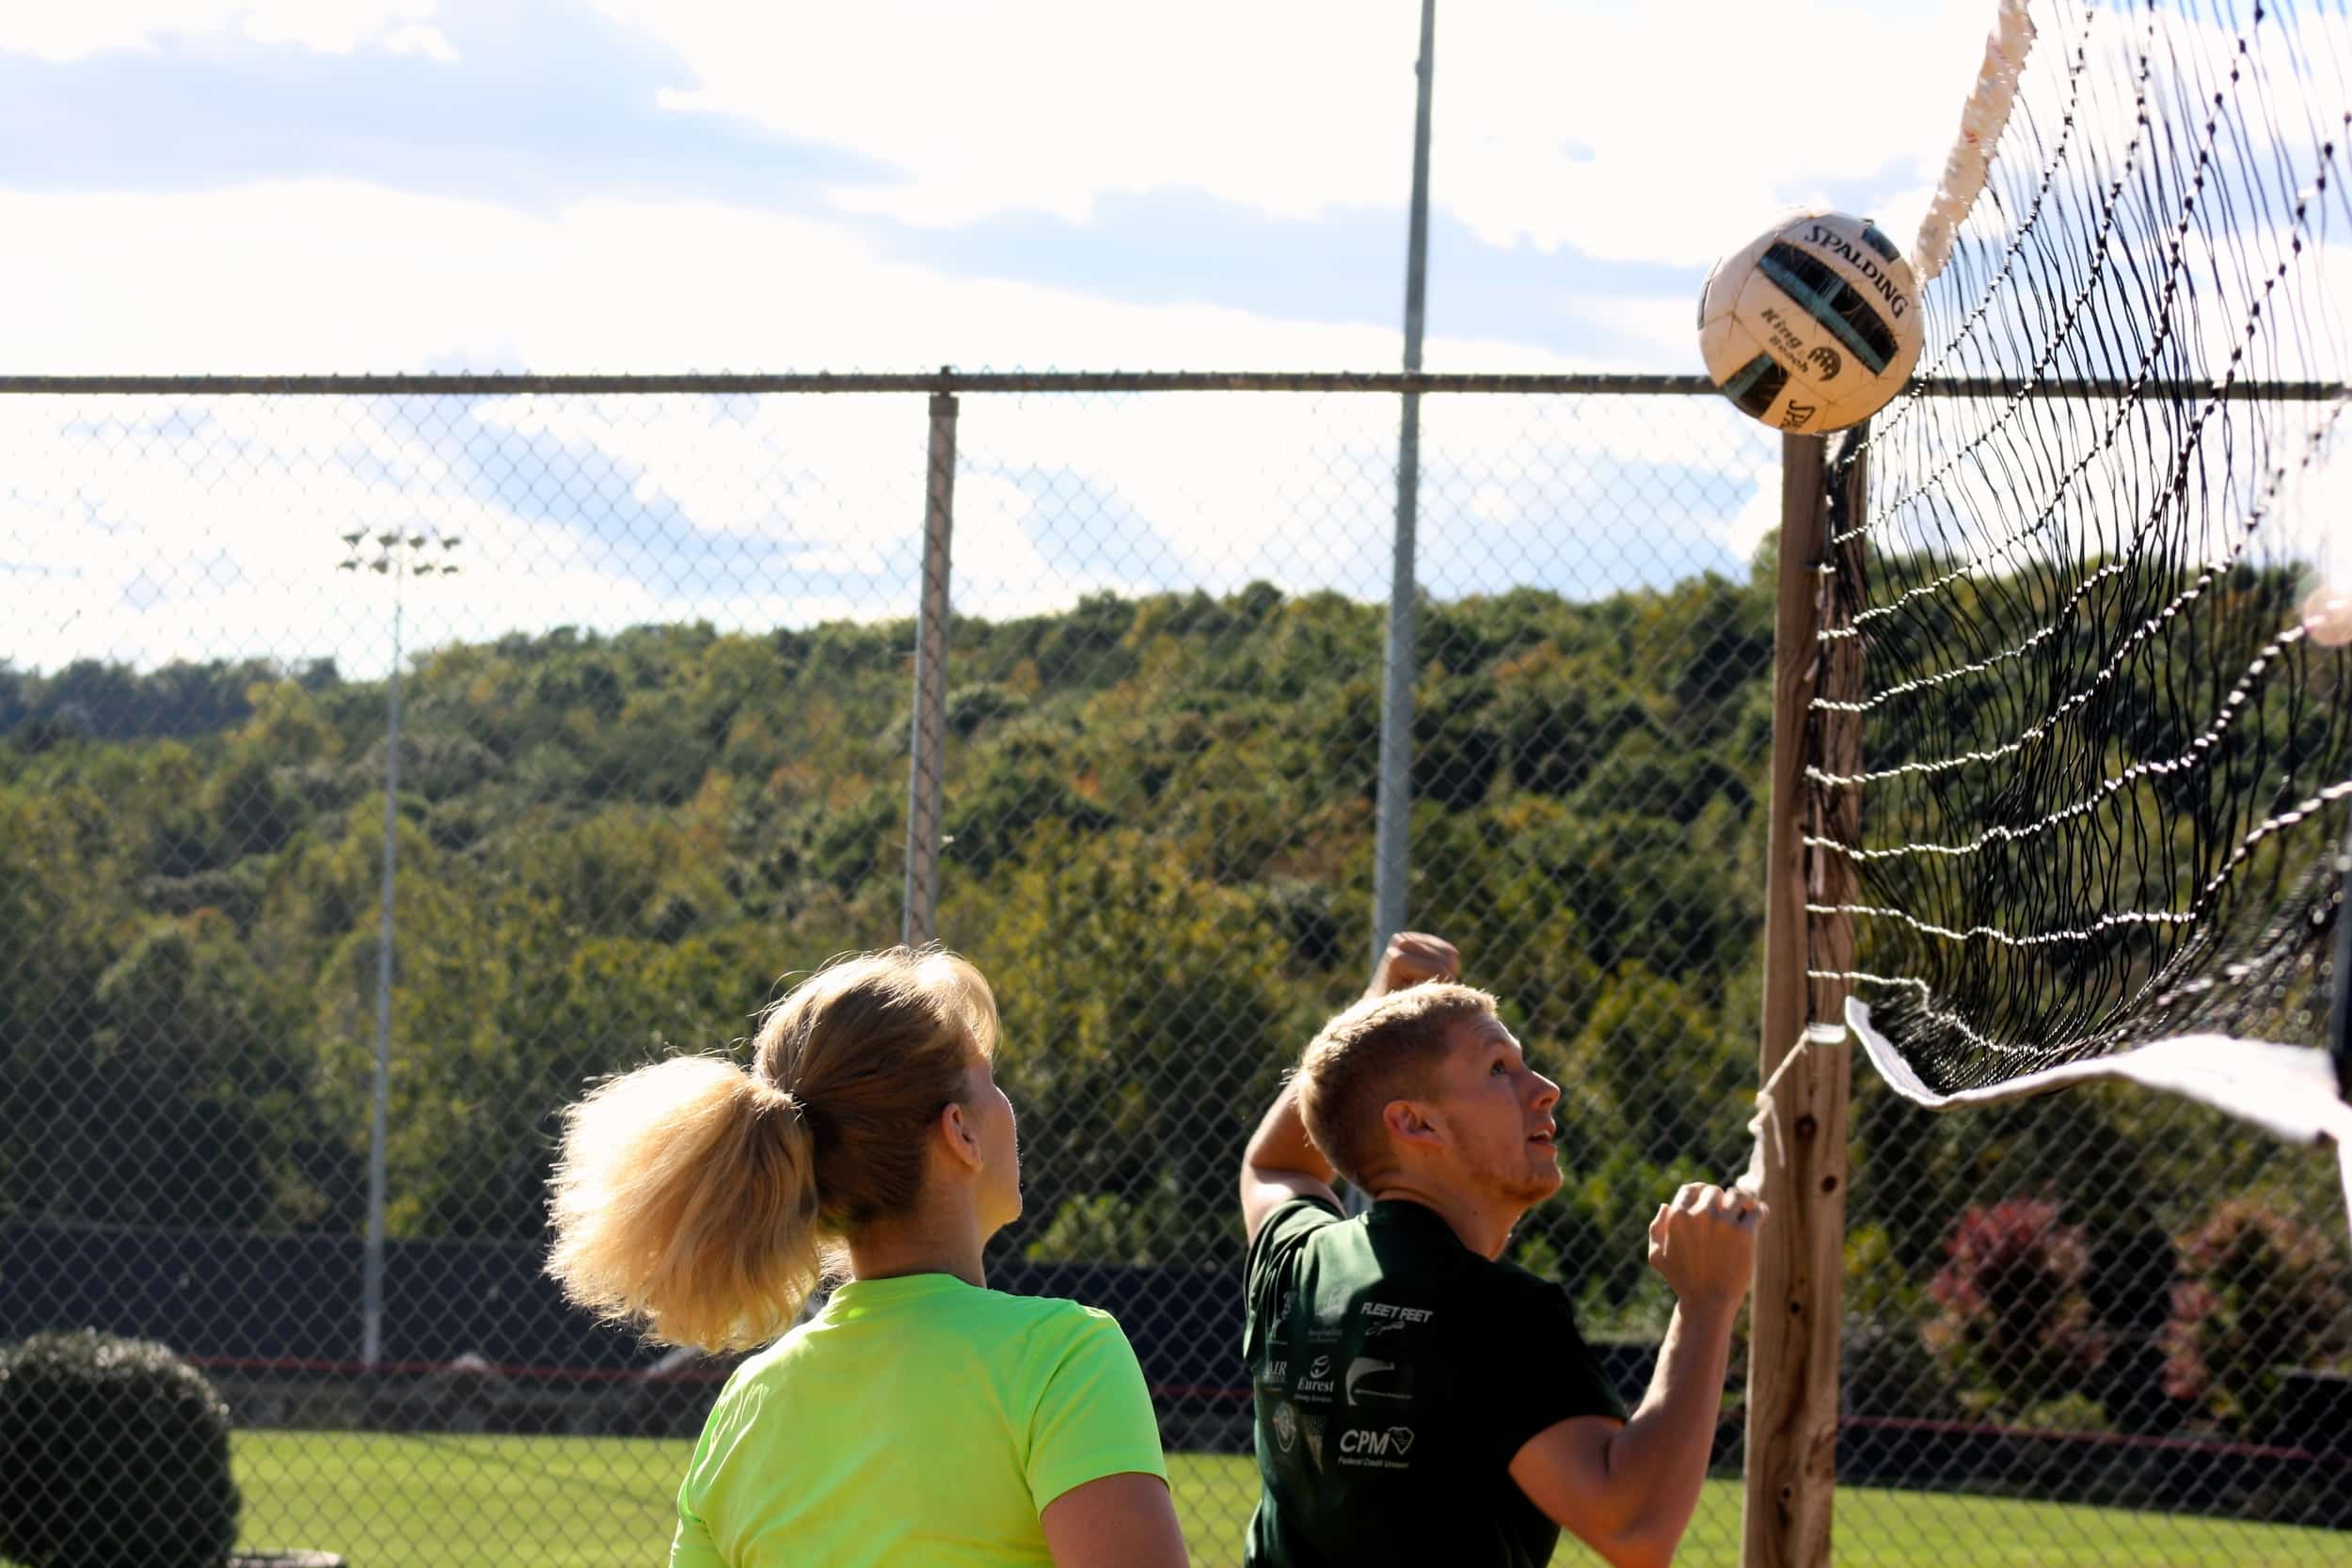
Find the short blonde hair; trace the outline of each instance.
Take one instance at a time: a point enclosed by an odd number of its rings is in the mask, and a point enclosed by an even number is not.
[[[547,1267],[572,1302],[664,1342],[716,1351],[755,1348],[785,1330],[825,1274],[828,1245],[871,1221],[912,1210],[921,1194],[929,1127],[946,1105],[961,1101],[970,1058],[993,1056],[999,1028],[988,983],[967,960],[937,950],[898,947],[838,961],[820,971],[769,1009],[755,1036],[750,1070],[717,1056],[676,1057],[605,1081],[566,1110],[549,1206],[555,1238]]]
[[[1496,998],[1482,990],[1454,983],[1431,983],[1364,1000],[1331,1020],[1308,1047],[1297,1073],[1299,1105],[1310,1136],[1343,1177],[1363,1188],[1393,1167],[1382,1113],[1391,1101],[1426,1093],[1435,1070],[1446,1056],[1452,1026],[1467,1019],[1496,1014]]]

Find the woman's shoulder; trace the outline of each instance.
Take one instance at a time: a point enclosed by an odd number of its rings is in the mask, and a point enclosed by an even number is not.
[[[1109,1311],[1070,1299],[986,1291],[992,1309],[1035,1332],[1082,1337],[1096,1334],[1124,1335],[1116,1319]]]
[[[994,1317],[995,1332],[986,1336],[1014,1354],[1016,1363],[1029,1378],[1050,1378],[1073,1365],[1122,1365],[1135,1363],[1136,1354],[1121,1325],[1111,1312],[1070,1299],[1046,1296],[1015,1295],[992,1291],[989,1306]]]
[[[802,1323],[762,1347],[744,1355],[726,1370],[721,1382],[720,1399],[723,1401],[773,1380],[779,1369],[789,1362],[805,1346],[807,1324]],[[709,1367],[709,1371],[716,1372],[724,1363]]]

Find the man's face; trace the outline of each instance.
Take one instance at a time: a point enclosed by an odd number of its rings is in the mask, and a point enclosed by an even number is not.
[[[1551,1113],[1561,1096],[1559,1086],[1528,1066],[1517,1040],[1496,1017],[1480,1016],[1457,1021],[1448,1031],[1448,1052],[1438,1073],[1432,1108],[1446,1132],[1458,1172],[1482,1195],[1526,1208],[1552,1196],[1561,1186]]]

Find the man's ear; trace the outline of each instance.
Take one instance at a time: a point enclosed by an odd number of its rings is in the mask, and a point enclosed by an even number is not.
[[[1442,1145],[1444,1136],[1420,1102],[1401,1099],[1389,1101],[1383,1108],[1382,1118],[1386,1130],[1400,1145],[1416,1146],[1433,1149]]]
[[[977,1130],[961,1103],[951,1101],[939,1114],[936,1124],[948,1157],[961,1165],[977,1172],[984,1166],[985,1160]]]

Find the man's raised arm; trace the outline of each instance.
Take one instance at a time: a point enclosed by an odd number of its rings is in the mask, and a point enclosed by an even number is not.
[[[1296,1081],[1288,1078],[1246,1148],[1238,1188],[1248,1239],[1253,1243],[1265,1216],[1275,1208],[1296,1197],[1315,1197],[1338,1207],[1333,1184],[1337,1173],[1310,1137],[1297,1103]],[[1458,972],[1459,954],[1442,939],[1419,933],[1400,933],[1390,942],[1365,997],[1375,997],[1431,980],[1452,980]]]
[[[1240,1175],[1240,1197],[1248,1240],[1253,1243],[1266,1215],[1282,1204],[1297,1197],[1317,1197],[1337,1207],[1333,1168],[1309,1138],[1297,1103],[1295,1078],[1287,1081],[1253,1134],[1246,1151]]]

